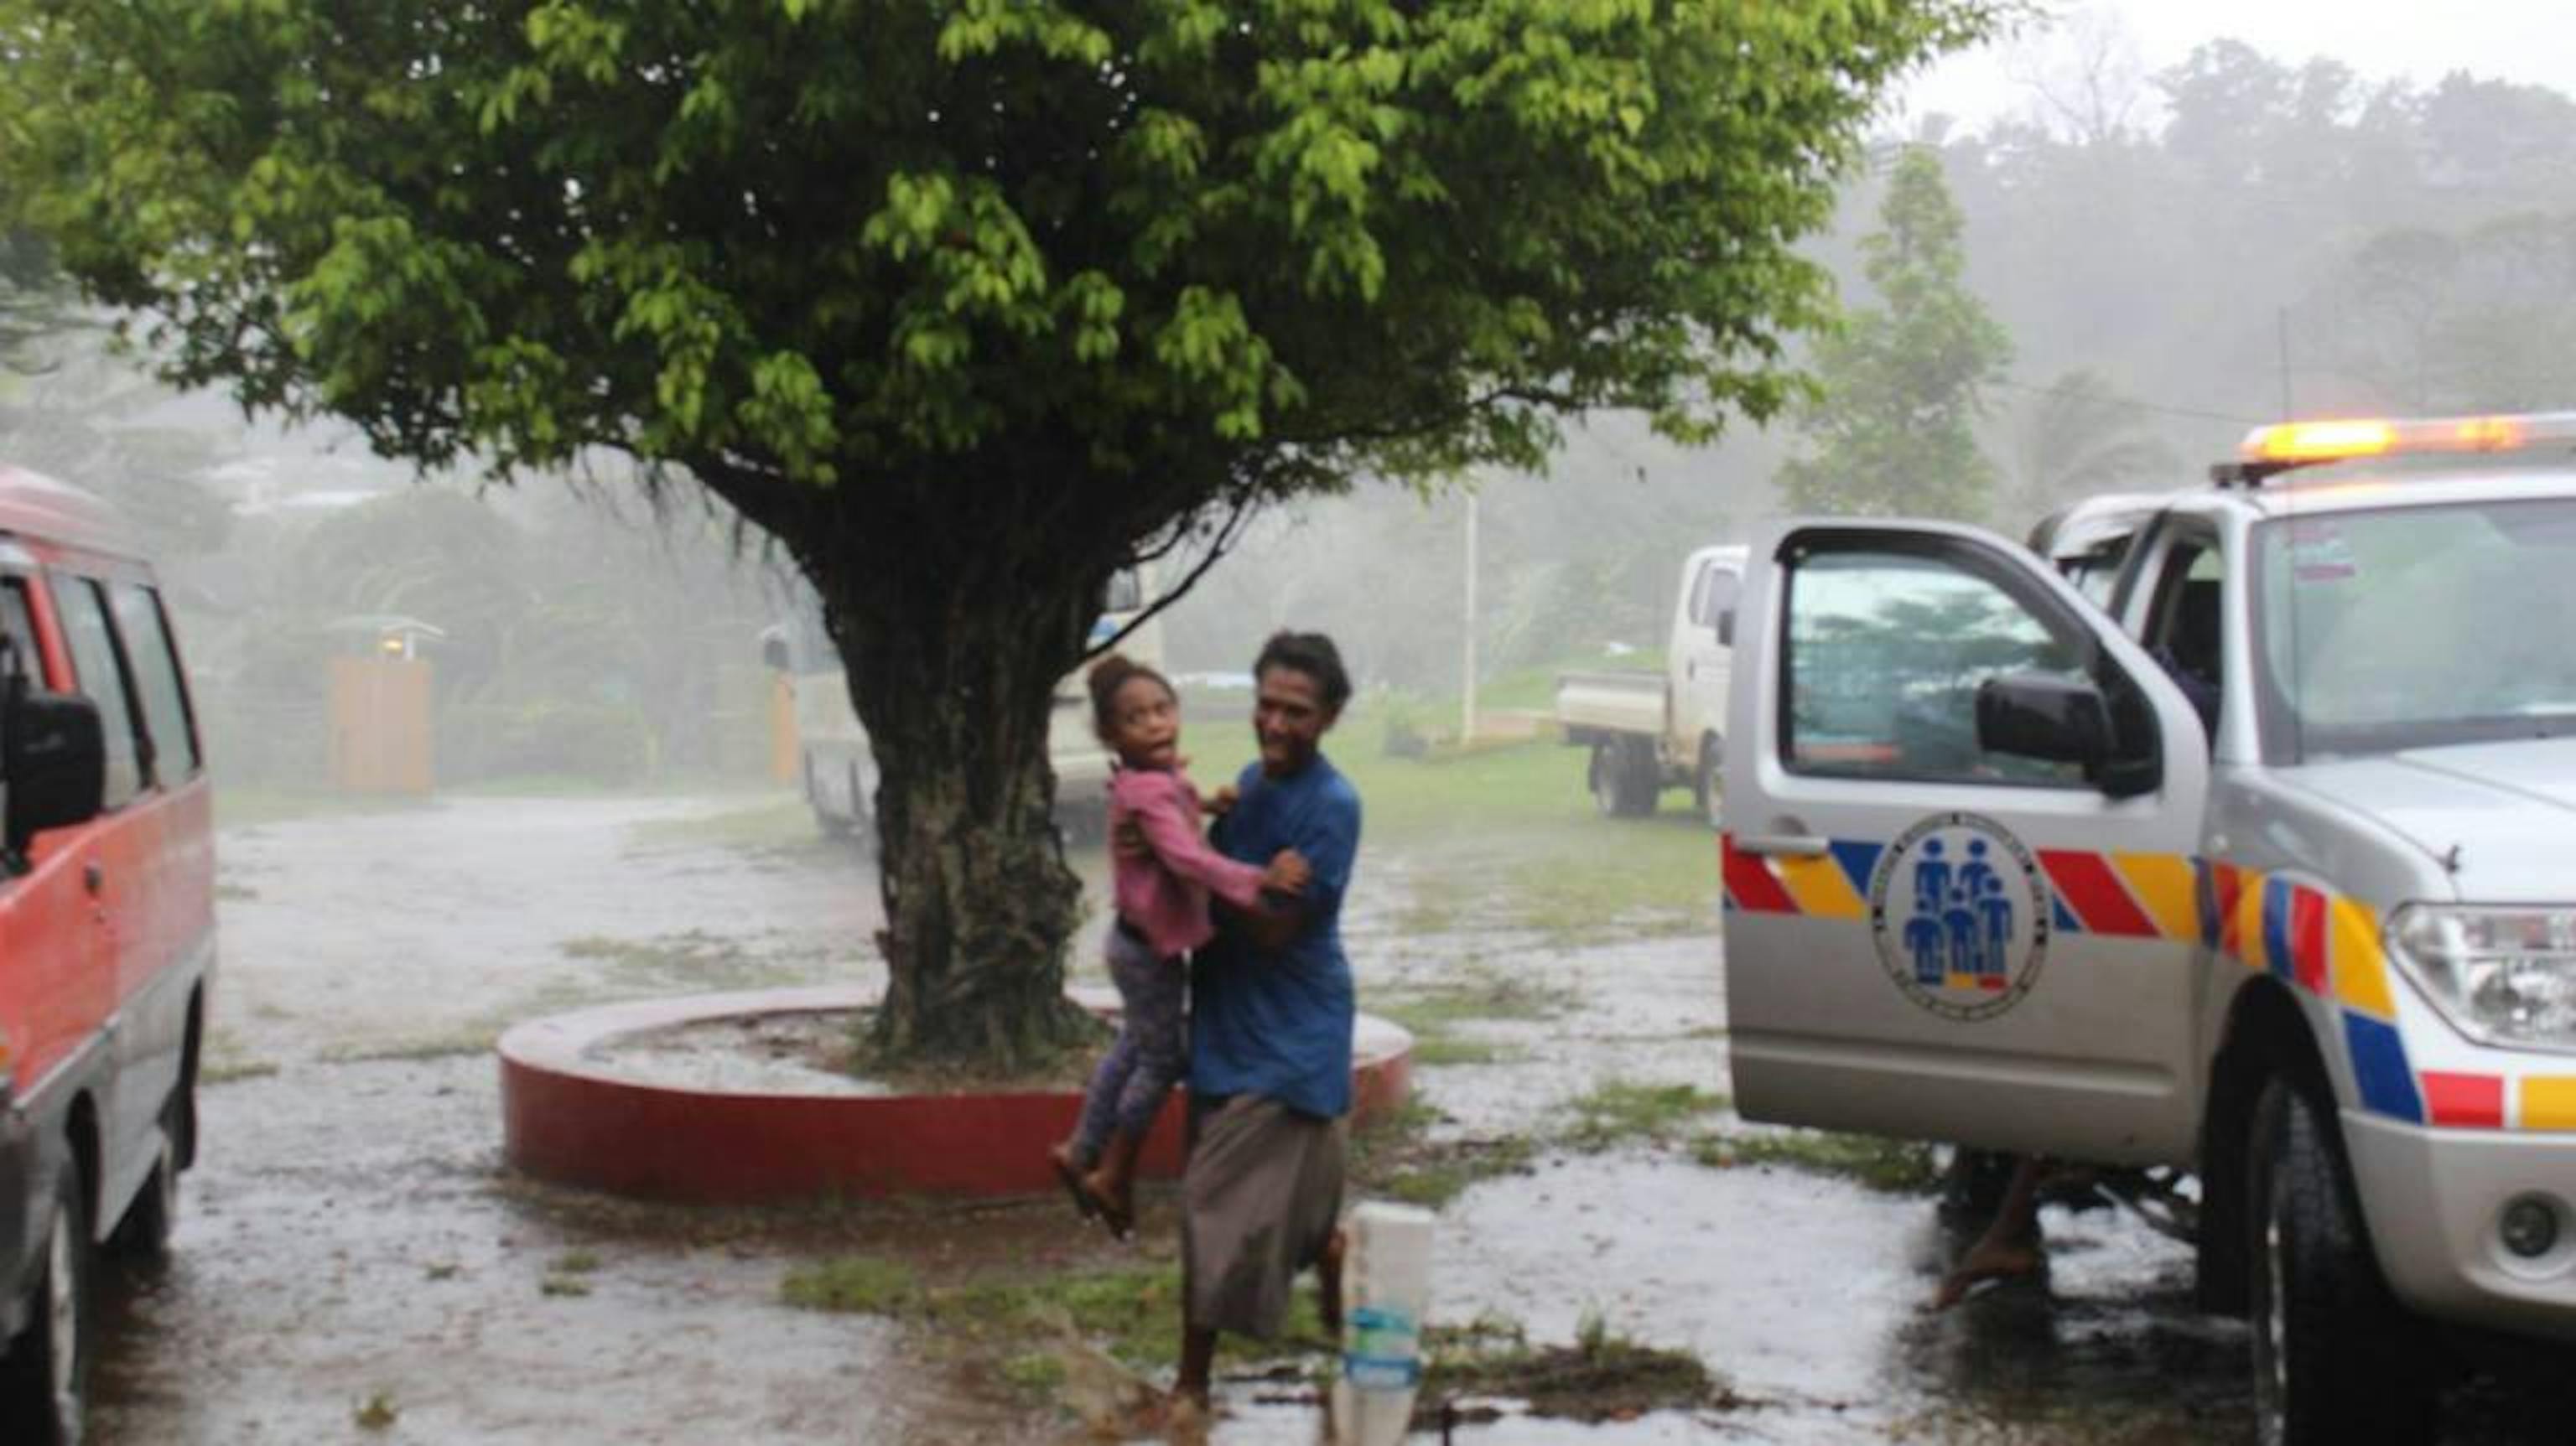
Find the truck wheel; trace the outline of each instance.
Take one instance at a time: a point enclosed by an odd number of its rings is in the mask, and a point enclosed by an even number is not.
[[[2277,1075],[2268,1082],[2253,1112],[2248,1191],[2250,1306],[2258,1439],[2265,1446],[2347,1446],[2351,1443],[2413,1443],[2433,1440],[2436,1382],[2425,1368],[2421,1327],[2393,1297],[2372,1254],[2326,1110],[2292,1079]]]
[[[1616,738],[1593,745],[1589,777],[1597,808],[1605,817],[1635,817],[1653,812],[1659,787],[1653,756],[1630,740]]]
[[[77,1446],[83,1435],[92,1351],[92,1262],[86,1210],[76,1170],[67,1164],[57,1177],[31,1319],[0,1364],[0,1439],[38,1446]]]
[[[853,829],[853,820],[847,816],[836,814],[831,810],[817,775],[812,757],[808,755],[804,762],[804,790],[819,829],[827,838],[838,839],[847,837]]]
[[[1694,795],[1696,803],[1712,830],[1723,830],[1722,768],[1723,762],[1723,742],[1712,734],[1701,739],[1694,779]]]

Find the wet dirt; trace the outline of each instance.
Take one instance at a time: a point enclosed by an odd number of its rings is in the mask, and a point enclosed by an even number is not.
[[[101,1443],[1017,1442],[1080,1439],[1074,1416],[886,1318],[801,1311],[780,1300],[790,1270],[844,1253],[893,1255],[964,1278],[1169,1261],[1169,1196],[1149,1196],[1136,1247],[1083,1231],[1056,1199],[999,1205],[892,1204],[741,1213],[641,1206],[532,1185],[501,1167],[493,1033],[518,1017],[612,998],[882,977],[865,947],[878,907],[864,858],[782,826],[771,839],[711,825],[747,806],[733,800],[465,800],[404,812],[270,824],[224,835],[223,961],[202,1111],[205,1144],[168,1268],[111,1287],[94,1434]],[[1961,1240],[1938,1225],[1931,1201],[1784,1166],[1710,1168],[1670,1145],[1583,1152],[1554,1142],[1573,1100],[1609,1080],[1727,1089],[1717,931],[1579,945],[1500,931],[1409,932],[1406,847],[1372,845],[1346,925],[1365,1005],[1536,981],[1501,1018],[1456,1021],[1454,1035],[1495,1045],[1490,1060],[1419,1068],[1439,1136],[1532,1139],[1529,1167],[1472,1185],[1440,1214],[1435,1318],[1515,1321],[1536,1344],[1574,1341],[1593,1319],[1632,1341],[1695,1353],[1732,1394],[1728,1406],[1591,1425],[1532,1417],[1506,1401],[1454,1428],[1460,1443],[1925,1442],[2123,1446],[2250,1441],[2243,1334],[2191,1311],[2188,1252],[2114,1211],[2048,1212],[2049,1272],[1936,1316],[1922,1309]],[[1225,1379],[1218,1443],[1311,1443],[1319,1415],[1304,1385],[1245,1368]],[[2455,1402],[2451,1446],[2514,1446],[2564,1435],[2524,1395],[2484,1386]],[[1720,1113],[1692,1130],[1742,1128]]]

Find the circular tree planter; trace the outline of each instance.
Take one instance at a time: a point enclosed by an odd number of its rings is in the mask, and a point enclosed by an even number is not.
[[[907,1095],[785,1090],[773,1086],[677,1085],[620,1072],[615,1054],[620,1039],[722,1021],[752,1022],[764,1017],[853,1013],[875,1005],[873,992],[850,986],[704,995],[606,1006],[530,1021],[510,1029],[499,1042],[506,1157],[516,1168],[538,1178],[630,1196],[685,1203],[754,1204],[833,1196],[908,1194],[987,1196],[1035,1193],[1059,1188],[1045,1150],[1072,1131],[1082,1098],[1072,1089]],[[1408,1095],[1412,1036],[1392,1023],[1362,1014],[1354,1031],[1354,1118],[1362,1123],[1399,1109]],[[1182,1108],[1164,1109],[1139,1164],[1148,1177],[1175,1177],[1180,1164]],[[1106,990],[1074,989],[1071,997],[1099,1014],[1115,1015],[1115,998]]]

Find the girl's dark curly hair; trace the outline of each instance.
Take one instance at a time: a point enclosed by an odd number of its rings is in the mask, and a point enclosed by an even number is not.
[[[1105,742],[1111,742],[1115,723],[1114,711],[1117,694],[1127,682],[1140,677],[1152,680],[1169,695],[1177,696],[1169,680],[1156,669],[1136,662],[1119,653],[1111,653],[1097,660],[1086,673],[1086,681],[1092,702],[1095,732]]]

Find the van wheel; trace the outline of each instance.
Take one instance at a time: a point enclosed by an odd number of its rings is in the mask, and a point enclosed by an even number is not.
[[[66,1166],[57,1176],[44,1249],[45,1259],[35,1291],[35,1309],[25,1330],[11,1343],[0,1377],[0,1439],[40,1446],[76,1446],[83,1438],[92,1351],[92,1261],[87,1214],[75,1169]]]
[[[153,1170],[110,1239],[111,1250],[120,1260],[145,1266],[165,1260],[180,1212],[181,1149],[179,1116],[181,1095],[176,1091],[165,1108],[158,1151]]]
[[[2259,1098],[2253,1114],[2247,1208],[2253,1358],[2258,1439],[2265,1446],[2347,1446],[2351,1443],[2413,1443],[2433,1440],[2436,1381],[2426,1368],[2422,1327],[2398,1303],[2378,1270],[2329,1119],[2311,1092],[2285,1076],[2274,1076]]]
[[[1694,780],[1694,795],[1696,803],[1712,830],[1723,830],[1722,768],[1723,764],[1723,742],[1712,733],[1701,740]]]

